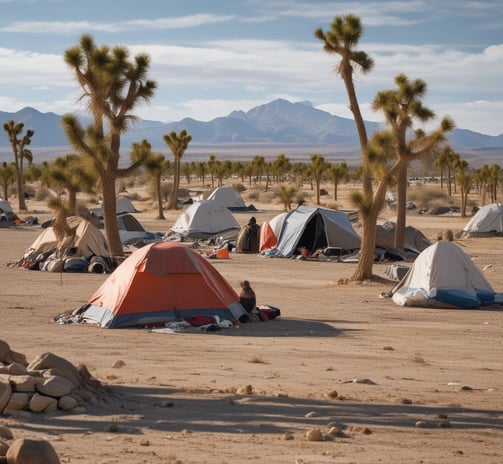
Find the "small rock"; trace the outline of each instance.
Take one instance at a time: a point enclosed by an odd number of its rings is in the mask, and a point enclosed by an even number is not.
[[[355,378],[351,381],[354,383],[369,385],[377,385],[377,383],[368,378],[358,379],[360,378]]]
[[[338,392],[336,390],[332,390],[327,393],[327,397],[330,399],[334,399],[338,397]]]
[[[324,441],[324,436],[320,429],[315,428],[310,430],[306,432],[306,439],[309,441]]]
[[[428,427],[428,423],[426,421],[420,420],[415,423],[415,425],[416,427],[421,428],[426,428]]]
[[[0,425],[0,437],[8,440],[12,440],[13,439],[13,435],[11,430],[7,427],[2,425]]]
[[[114,362],[111,367],[114,368],[121,368],[125,366],[127,364],[122,360],[118,360]]]
[[[253,388],[251,385],[247,385],[243,387],[240,387],[237,391],[238,394],[243,395],[251,395],[253,392]]]
[[[283,440],[293,440],[294,438],[294,434],[291,432],[285,432],[283,435]]]
[[[318,413],[314,411],[312,411],[307,413],[306,413],[304,417],[309,418],[318,417]]]

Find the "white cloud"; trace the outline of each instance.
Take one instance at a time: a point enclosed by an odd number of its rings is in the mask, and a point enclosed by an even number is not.
[[[100,31],[100,32],[115,33],[131,31],[152,30],[168,30],[197,27],[197,26],[227,22],[236,18],[232,15],[221,16],[210,14],[195,14],[190,16],[159,18],[155,19],[106,22],[92,21],[15,21],[8,25],[0,28],[0,32],[21,33],[34,33],[38,34],[45,33],[55,34],[68,33],[74,34],[76,30],[84,30],[90,33]]]

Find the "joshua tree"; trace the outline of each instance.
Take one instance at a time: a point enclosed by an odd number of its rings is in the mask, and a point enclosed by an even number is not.
[[[70,142],[78,153],[90,159],[100,178],[103,197],[103,211],[108,248],[111,256],[123,256],[123,251],[116,218],[116,180],[129,176],[143,161],[148,154],[150,147],[145,140],[131,152],[131,165],[119,168],[120,156],[121,135],[127,131],[129,124],[137,118],[130,112],[141,102],[149,101],[154,93],[156,82],[147,79],[147,74],[150,64],[150,57],[146,54],[138,54],[131,61],[128,49],[123,46],[116,46],[111,49],[108,45],[96,46],[91,36],[83,35],[78,45],[66,50],[64,57],[65,61],[74,72],[76,80],[82,89],[81,99],[86,101],[94,122],[84,129],[75,115],[65,115],[62,119],[62,125]]]
[[[185,129],[177,133],[173,131],[163,137],[164,140],[172,152],[174,159],[174,172],[173,189],[166,209],[177,209],[177,202],[181,171],[180,168],[181,160],[192,138]]]
[[[279,197],[284,207],[284,211],[288,211],[291,210],[291,204],[297,192],[297,189],[293,186],[280,185],[278,191]]]
[[[316,186],[316,204],[320,206],[320,185],[328,165],[325,161],[325,159],[322,155],[312,154],[311,159],[310,169],[313,180],[314,179]]]
[[[158,208],[158,219],[164,220],[165,218],[163,211],[163,206],[161,184],[161,180],[163,175],[169,170],[170,166],[170,162],[161,154],[152,153],[144,160],[144,167],[147,172],[153,180],[154,192],[157,198]]]
[[[359,17],[350,14],[342,17],[335,17],[331,25],[331,29],[324,33],[320,27],[315,32],[315,36],[323,42],[323,48],[327,53],[339,55],[340,60],[335,69],[344,83],[349,101],[349,107],[353,115],[358,134],[362,156],[363,177],[362,182],[363,191],[361,195],[355,195],[353,198],[357,203],[362,223],[362,240],[358,266],[351,279],[361,281],[372,277],[372,271],[375,255],[376,224],[378,214],[382,207],[378,202],[374,202],[374,195],[372,183],[372,177],[371,160],[368,153],[368,138],[364,120],[360,110],[353,79],[354,70],[358,69],[365,74],[372,70],[374,62],[366,53],[355,49],[363,33],[363,29]]]
[[[24,191],[24,161],[26,160],[31,164],[33,159],[31,151],[25,148],[25,147],[31,143],[31,139],[35,132],[28,128],[23,135],[24,124],[10,120],[3,124],[3,127],[6,132],[13,151],[17,185],[18,203],[19,210],[25,211],[27,209]]]
[[[8,191],[10,186],[15,182],[16,178],[16,173],[15,164],[11,163],[3,162],[0,171],[0,179],[1,187],[3,191],[3,197],[6,201],[8,198]]]
[[[348,167],[346,163],[342,162],[343,163],[337,163],[330,166],[329,173],[330,178],[333,182],[334,190],[334,196],[333,198],[336,202],[338,199],[338,186],[341,181],[346,182],[349,180],[350,176]]]
[[[76,154],[69,154],[64,157],[60,157],[50,164],[44,165],[44,178],[48,185],[60,189],[65,189],[68,195],[68,203],[65,209],[71,214],[77,214],[77,192],[91,192],[97,181],[97,176],[94,170],[90,169],[89,165],[85,165],[87,160]]]
[[[395,157],[398,162],[396,178],[397,188],[397,217],[394,241],[395,248],[403,249],[405,237],[406,217],[406,201],[408,178],[407,173],[409,164],[415,160],[423,159],[437,150],[440,144],[446,142],[445,133],[453,129],[455,125],[450,118],[444,118],[436,130],[428,134],[420,129],[415,130],[413,136],[408,138],[409,134],[415,121],[426,122],[434,118],[434,113],[429,109],[423,106],[421,99],[426,93],[426,83],[419,79],[411,81],[403,74],[399,74],[395,79],[397,89],[382,91],[378,93],[373,102],[372,107],[376,111],[381,110],[384,114],[391,139]]]

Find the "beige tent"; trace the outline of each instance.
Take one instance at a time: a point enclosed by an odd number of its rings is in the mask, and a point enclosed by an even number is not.
[[[78,216],[72,216],[67,218],[67,222],[74,233],[60,241],[57,237],[53,226],[46,228],[29,247],[25,250],[24,257],[25,260],[36,255],[45,254],[56,251],[62,256],[71,252],[71,257],[82,257],[88,259],[93,256],[109,257],[104,235],[93,224]]]

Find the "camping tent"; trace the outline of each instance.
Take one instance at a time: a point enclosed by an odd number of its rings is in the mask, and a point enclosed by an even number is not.
[[[126,196],[121,196],[123,197],[118,198],[116,202],[116,212],[117,214],[126,213],[136,213],[141,212],[135,208],[130,198]]]
[[[285,212],[275,216],[270,220],[265,222],[261,225],[260,232],[260,239],[259,252],[267,249],[276,247],[277,243],[277,238],[279,237],[285,218],[289,213]]]
[[[138,249],[129,256],[109,277],[98,289],[85,305],[78,309],[75,313],[106,328],[114,328],[143,325],[149,325],[173,321],[179,321],[197,315],[211,315],[234,321],[246,313],[239,301],[239,297],[229,284],[208,260],[192,249],[181,244],[172,242],[157,242]]]
[[[137,241],[149,242],[162,240],[162,236],[149,232],[148,233],[136,217],[128,213],[122,213],[117,215],[117,220],[120,238],[121,238],[121,243],[125,245],[133,243]]]
[[[405,231],[405,238],[404,249],[414,252],[418,254],[432,244],[430,240],[419,230],[411,226],[406,226]],[[386,220],[380,220],[377,222],[376,233],[376,247],[388,249],[394,247],[394,239],[396,227],[396,223]]]
[[[360,248],[361,239],[353,228],[347,214],[339,211],[303,205],[301,205],[278,218],[278,222],[282,222],[280,232],[275,246],[279,256],[290,257],[297,253],[298,248],[306,247],[311,253],[321,248],[333,247],[346,251],[355,250]],[[275,224],[271,229],[278,228],[280,224]],[[273,241],[270,235],[268,240]]]
[[[407,273],[392,291],[392,298],[395,303],[402,306],[417,306],[463,308],[477,308],[482,305],[492,304],[495,300],[495,293],[481,272],[459,246],[451,242],[439,241],[422,251]]]
[[[246,206],[244,201],[239,192],[232,187],[226,186],[221,186],[214,189],[208,197],[207,200],[212,200],[225,207],[232,211],[238,211],[257,210],[252,206]]]
[[[0,199],[0,208],[6,213],[13,213],[13,210],[10,204],[7,200]]]
[[[225,235],[229,238],[237,237],[240,229],[239,224],[232,214],[230,210],[223,206],[212,200],[201,200],[194,203],[181,212],[170,231],[192,239],[206,239],[216,235]]]
[[[102,233],[93,224],[78,216],[72,216],[67,218],[67,222],[74,234],[58,240],[54,227],[47,227],[25,251],[23,257],[19,262],[20,265],[34,269],[41,269],[43,263],[52,253],[57,252],[57,258],[65,260],[71,259],[82,258],[89,261],[94,257],[100,257],[105,259],[109,257],[105,239]]]
[[[461,234],[462,237],[499,235],[503,235],[503,203],[493,203],[481,207],[464,227]]]

